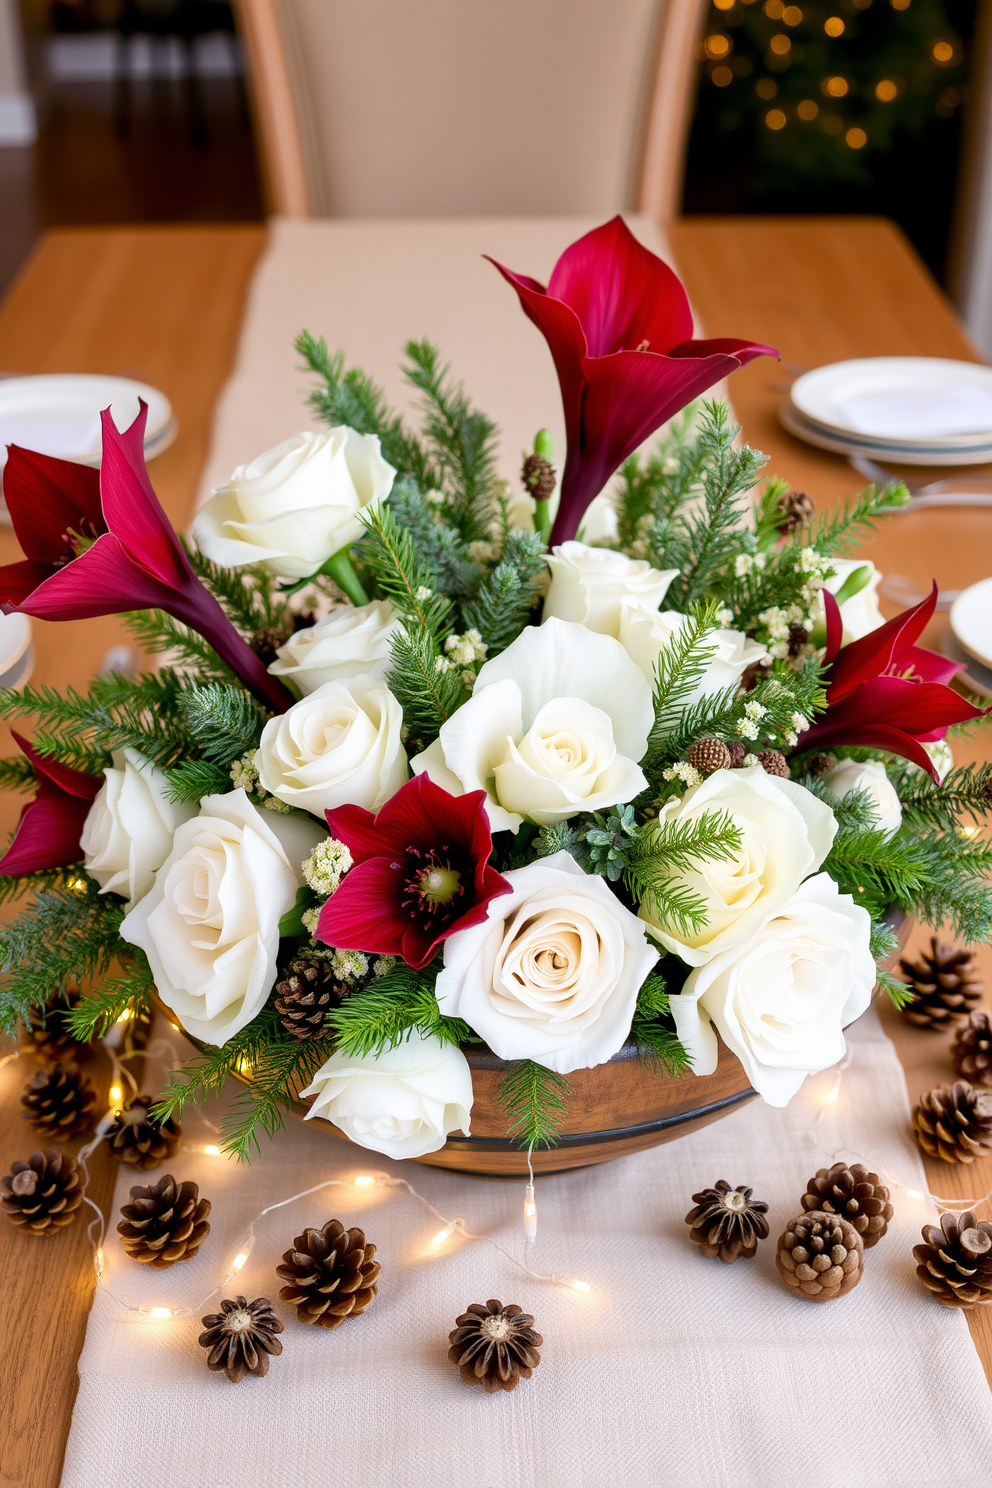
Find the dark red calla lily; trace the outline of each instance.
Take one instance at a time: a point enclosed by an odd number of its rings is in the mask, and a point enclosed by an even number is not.
[[[291,694],[267,670],[197,578],[149,482],[142,450],[147,408],[142,401],[137,419],[123,434],[117,430],[108,410],[103,412],[103,454],[100,472],[12,446],[4,475],[4,492],[16,535],[26,555],[26,561],[0,567],[0,607],[6,613],[18,611],[52,621],[66,621],[150,608],[160,608],[204,637],[246,685],[267,706],[280,713],[292,704]]]
[[[71,865],[80,861],[82,854],[80,841],[83,827],[93,801],[104,783],[103,774],[96,776],[77,771],[39,754],[28,741],[15,732],[13,737],[34,768],[38,782],[37,794],[23,809],[11,846],[0,861],[0,876],[16,877],[47,869]]]
[[[824,748],[834,745],[864,746],[886,750],[913,761],[937,780],[939,775],[922,745],[943,739],[949,726],[983,715],[947,684],[962,666],[915,643],[934,614],[939,592],[934,584],[930,597],[841,650],[842,619],[834,595],[823,590],[827,624],[826,661],[829,665],[826,712],[799,738],[799,749]]]
[[[401,956],[411,967],[419,968],[431,961],[442,941],[455,932],[484,921],[490,900],[511,890],[511,884],[489,864],[492,843],[483,790],[453,797],[423,774],[408,781],[376,814],[351,804],[326,813],[331,833],[349,847],[355,864],[321,911],[316,937],[332,946]]]
[[[686,293],[676,274],[633,236],[619,215],[569,246],[558,260],[546,287],[489,259],[516,290],[525,313],[546,337],[558,373],[566,422],[567,450],[558,511],[551,535],[552,545],[573,538],[589,504],[627,457],[661,425],[716,382],[760,354],[778,356],[774,347],[735,339],[692,340],[693,318]]]

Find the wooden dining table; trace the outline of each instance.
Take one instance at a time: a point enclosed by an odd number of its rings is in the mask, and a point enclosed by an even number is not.
[[[668,228],[677,263],[708,336],[740,335],[778,346],[781,362],[758,360],[734,376],[730,392],[746,439],[769,455],[769,468],[824,506],[849,497],[865,483],[843,458],[803,444],[782,429],[776,413],[791,379],[804,369],[850,357],[909,354],[979,360],[949,305],[899,232],[882,219],[838,218],[687,219]],[[45,235],[0,309],[0,375],[87,371],[133,377],[161,388],[173,403],[180,434],[151,467],[154,486],[177,528],[188,523],[208,449],[214,405],[232,367],[249,284],[267,235],[259,226],[58,229]],[[76,1391],[76,1370],[94,1283],[92,1251],[82,1222],[51,1243],[0,1225],[0,1273],[4,1280],[0,1327],[0,1484],[26,1488],[57,1485]],[[926,592],[931,574],[947,589],[987,576],[992,558],[992,511],[949,507],[892,518],[867,550],[880,569]],[[63,627],[36,622],[36,683],[81,686],[98,671],[109,648],[128,641],[119,619],[106,618]],[[922,1032],[884,1005],[881,1013],[905,1068],[911,1098],[952,1076],[947,1036]],[[0,1066],[0,1172],[30,1150],[31,1142],[20,1115],[20,1091],[34,1064],[27,1054]],[[930,1189],[948,1199],[992,1190],[992,1158],[965,1168],[925,1160]],[[91,1196],[107,1213],[116,1174],[109,1156],[98,1150],[91,1161]],[[992,1308],[969,1314],[972,1337],[992,1384]],[[956,762],[992,758],[992,733],[955,744]],[[0,796],[0,829],[12,828],[21,800]],[[10,528],[0,528],[0,563],[21,556]],[[914,926],[909,951],[924,945],[931,929]],[[986,978],[992,971],[992,949],[975,948]],[[0,747],[9,754],[15,747],[4,727]],[[942,616],[926,639],[938,642]]]

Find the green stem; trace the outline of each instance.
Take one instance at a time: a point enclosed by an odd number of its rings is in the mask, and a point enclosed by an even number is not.
[[[349,549],[345,548],[332,555],[322,566],[318,572],[328,575],[357,607],[366,606],[370,601],[350,561]]]
[[[534,523],[535,529],[547,546],[549,541],[552,525],[549,507],[549,500],[539,500],[535,500]]]

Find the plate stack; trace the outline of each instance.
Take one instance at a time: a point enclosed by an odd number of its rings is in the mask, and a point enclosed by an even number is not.
[[[148,461],[174,441],[177,428],[169,400],[157,389],[130,379],[109,376],[68,374],[6,378],[0,381],[0,471],[6,461],[6,446],[11,443],[45,454],[96,466],[100,463],[102,446],[100,412],[109,406],[118,429],[126,429],[138,414],[140,398],[148,405],[143,454]]]
[[[962,680],[981,696],[992,697],[992,578],[987,578],[962,591],[951,607],[949,616],[950,634],[945,650],[955,659],[964,663],[965,669]]]
[[[781,421],[790,432],[814,445],[845,455],[860,454],[900,464],[959,466],[992,462],[992,368],[976,363],[917,357],[889,357],[851,360],[822,367],[798,377],[780,411]]]

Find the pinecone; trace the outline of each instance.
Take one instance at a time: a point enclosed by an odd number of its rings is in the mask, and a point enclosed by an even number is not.
[[[82,1134],[93,1126],[95,1115],[92,1109],[97,1096],[88,1080],[72,1065],[63,1066],[57,1064],[49,1068],[40,1069],[28,1080],[21,1098],[24,1117],[32,1128],[41,1134],[56,1141],[67,1140]]]
[[[906,1018],[919,1027],[941,1031],[950,1026],[955,1019],[969,1013],[974,1005],[981,1001],[984,984],[978,974],[974,956],[966,947],[955,948],[941,942],[933,935],[929,953],[923,952],[916,963],[905,958],[900,960],[900,969],[908,980],[914,999],[904,1010]]]
[[[811,754],[805,763],[805,772],[814,778],[820,777],[837,764],[837,758],[832,752],[818,751]]]
[[[375,1300],[381,1267],[373,1259],[377,1247],[367,1244],[364,1232],[357,1228],[346,1230],[337,1219],[327,1222],[322,1229],[309,1228],[294,1240],[294,1248],[284,1253],[283,1264],[276,1268],[277,1274],[290,1284],[280,1289],[280,1298],[296,1306],[299,1320],[329,1329],[337,1329],[348,1317],[360,1315]]]
[[[793,659],[801,654],[810,641],[810,633],[803,624],[791,624],[788,633],[788,656]]]
[[[34,1053],[37,1058],[47,1063],[57,1063],[86,1047],[74,1038],[68,1024],[68,1011],[79,1003],[79,990],[75,986],[53,992],[43,1007],[30,1007],[28,1015],[28,1022],[24,1027],[21,1043],[22,1048]]]
[[[257,630],[251,637],[249,643],[252,650],[265,666],[269,667],[276,661],[279,648],[287,642],[293,632],[285,628],[269,626]]]
[[[781,533],[786,534],[806,527],[811,523],[815,515],[815,510],[812,500],[806,492],[789,492],[781,498],[779,503],[780,517],[778,529]]]
[[[198,1186],[192,1182],[177,1183],[171,1174],[166,1174],[154,1185],[146,1187],[136,1186],[130,1190],[131,1202],[121,1207],[122,1221],[116,1226],[125,1250],[130,1257],[155,1269],[161,1269],[194,1257],[211,1229],[207,1220],[211,1207],[209,1200],[199,1200]]]
[[[791,1220],[777,1243],[776,1264],[783,1279],[796,1294],[817,1301],[829,1300],[852,1290],[859,1282],[863,1268],[863,1243],[855,1227],[842,1217],[815,1209]]]
[[[326,1033],[326,1014],[341,1003],[348,989],[346,984],[335,979],[328,959],[313,955],[303,955],[294,959],[287,967],[283,977],[276,985],[275,1005],[283,1028],[300,1041],[321,1037]]]
[[[949,1163],[970,1163],[992,1150],[992,1093],[965,1081],[956,1081],[951,1087],[940,1086],[922,1095],[912,1117],[916,1138],[923,1150],[932,1157],[939,1157]]]
[[[515,1305],[503,1306],[499,1300],[491,1299],[485,1304],[472,1304],[456,1321],[456,1327],[449,1335],[449,1361],[458,1365],[463,1381],[470,1385],[480,1384],[487,1393],[515,1390],[520,1379],[529,1379],[540,1362],[539,1348],[543,1346],[543,1337],[533,1330],[534,1318]]]
[[[840,1215],[858,1231],[865,1249],[874,1246],[886,1232],[893,1213],[889,1190],[876,1174],[859,1164],[849,1166],[839,1161],[829,1169],[822,1168],[808,1181],[802,1203],[804,1211],[818,1211]]]
[[[124,1164],[144,1170],[157,1167],[175,1155],[181,1139],[181,1126],[170,1118],[163,1123],[149,1116],[149,1108],[155,1103],[152,1096],[142,1095],[136,1097],[117,1114],[114,1124],[107,1130],[105,1139],[113,1157]]]
[[[790,774],[790,769],[785,757],[780,751],[772,749],[763,749],[757,753],[757,758],[765,772],[771,775],[783,778],[788,778]]]
[[[521,481],[526,491],[534,500],[548,500],[553,493],[557,483],[555,470],[549,461],[537,454],[531,453],[524,460],[521,473]]]
[[[0,1179],[0,1208],[12,1224],[40,1236],[53,1236],[59,1228],[73,1223],[82,1198],[75,1158],[56,1149],[34,1152],[26,1162],[14,1161],[10,1174]]]
[[[731,768],[741,768],[748,753],[747,747],[742,742],[736,741],[732,741],[727,746],[731,756]]]
[[[704,778],[721,769],[729,769],[732,765],[732,756],[727,744],[714,738],[707,737],[693,743],[687,750],[686,759]]]
[[[714,1186],[692,1196],[695,1206],[686,1216],[686,1223],[690,1225],[690,1239],[701,1246],[702,1254],[708,1257],[718,1256],[724,1263],[733,1263],[739,1256],[754,1258],[758,1240],[766,1238],[769,1232],[766,1216],[768,1203],[751,1200],[752,1189],[743,1185],[732,1190],[727,1182],[721,1179]]]
[[[232,1382],[238,1383],[248,1374],[260,1377],[267,1373],[270,1355],[281,1355],[283,1348],[282,1342],[274,1336],[283,1330],[284,1325],[274,1313],[269,1298],[261,1297],[249,1303],[244,1296],[221,1300],[219,1313],[204,1316],[202,1320],[205,1330],[199,1335],[198,1343],[211,1351],[206,1360],[208,1369],[224,1372]]]
[[[940,1228],[926,1224],[922,1230],[923,1245],[914,1246],[918,1277],[943,1305],[967,1310],[992,1303],[992,1223],[977,1220],[975,1214],[968,1212],[957,1216],[944,1212],[940,1218]]]
[[[992,1088],[992,1022],[985,1010],[971,1012],[966,1023],[957,1030],[952,1048],[952,1055],[957,1073],[975,1085]]]

